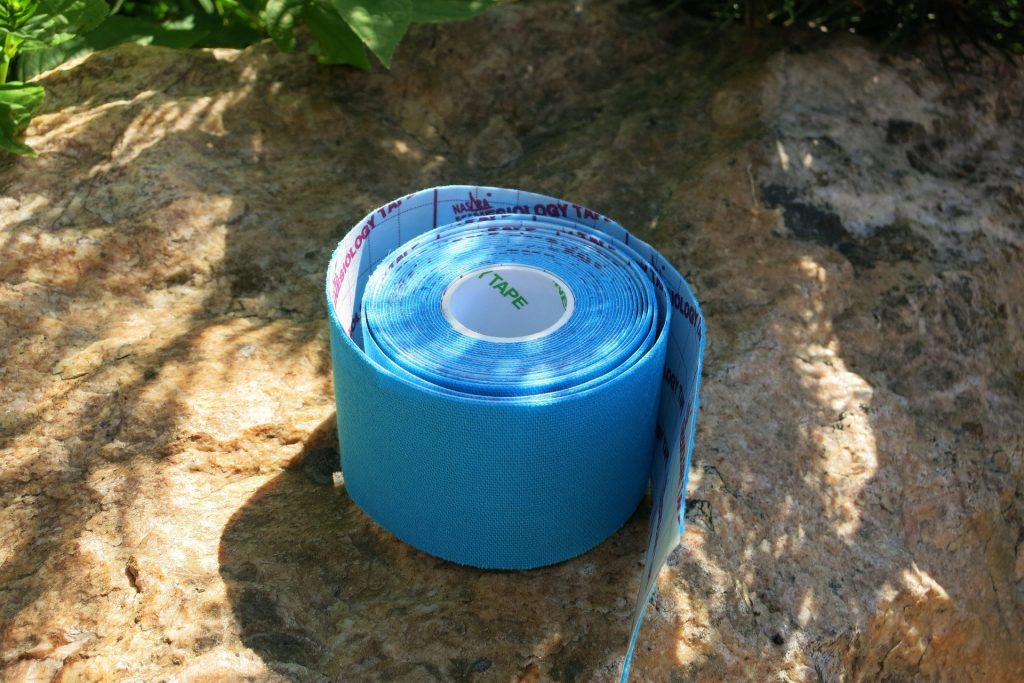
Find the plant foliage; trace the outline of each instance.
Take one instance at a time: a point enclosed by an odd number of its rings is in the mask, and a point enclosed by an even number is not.
[[[43,104],[44,93],[42,87],[18,81],[7,82],[12,62],[20,52],[52,48],[72,40],[78,33],[91,30],[102,22],[109,12],[105,0],[0,0],[0,40],[2,47],[0,54],[0,148],[16,153],[33,154],[30,148],[17,140],[17,136]]]
[[[983,49],[988,45],[1006,54],[1024,54],[1024,0],[668,0],[667,4],[713,26],[741,21],[752,28],[768,25],[803,26],[826,33],[840,31],[860,34],[890,42],[909,42],[929,34],[940,41],[940,50],[944,46],[959,53],[961,44],[970,43]]]
[[[53,0],[0,0],[0,40],[3,50],[0,59],[0,149],[34,156],[32,150],[17,138],[43,103],[44,88],[27,82],[74,57],[129,41],[175,48],[243,47],[268,37],[283,51],[293,51],[297,46],[296,29],[306,24],[313,39],[311,50],[323,64],[348,64],[367,70],[371,65],[370,53],[386,67],[411,24],[462,20],[485,12],[497,0],[109,0]],[[9,74],[17,79],[8,83]]]

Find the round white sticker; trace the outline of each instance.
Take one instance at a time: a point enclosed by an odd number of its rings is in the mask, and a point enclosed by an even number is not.
[[[532,266],[508,264],[497,264],[462,275],[450,284],[443,295],[441,305],[443,314],[452,326],[462,334],[479,339],[497,342],[518,342],[541,338],[552,333],[564,325],[573,313],[575,302],[572,292],[563,281],[548,271]]]

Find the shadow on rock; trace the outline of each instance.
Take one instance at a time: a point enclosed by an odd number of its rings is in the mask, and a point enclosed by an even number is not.
[[[440,560],[404,544],[377,525],[350,500],[338,473],[333,416],[317,428],[288,469],[259,489],[229,521],[221,538],[219,564],[243,643],[261,656],[271,670],[300,680],[477,681],[537,680],[542,672],[559,681],[612,680],[624,653],[630,611],[638,581],[648,509],[643,505],[621,531],[592,552],[565,563],[533,571],[485,571]],[[668,624],[662,633],[650,633],[650,638],[673,637]]]

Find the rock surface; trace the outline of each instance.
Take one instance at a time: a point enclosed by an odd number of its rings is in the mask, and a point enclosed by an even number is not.
[[[417,188],[450,181],[509,185],[567,197],[613,216],[659,247],[687,273],[705,307],[709,342],[686,535],[660,582],[634,666],[635,681],[1020,681],[1024,670],[1024,73],[1000,62],[948,79],[931,57],[884,57],[863,43],[841,41],[805,52],[755,43],[742,33],[703,40],[677,19],[640,6],[580,1],[509,5],[466,24],[415,29],[387,73],[324,68],[267,47],[194,53],[122,46],[45,77],[50,100],[29,134],[41,158],[0,161],[0,676],[10,681],[119,679],[133,681],[614,681],[621,660],[644,548],[646,509],[599,549],[561,565],[531,572],[487,572],[447,564],[407,547],[371,523],[349,500],[334,463],[333,417],[322,281],[330,250],[349,225],[371,207]]]

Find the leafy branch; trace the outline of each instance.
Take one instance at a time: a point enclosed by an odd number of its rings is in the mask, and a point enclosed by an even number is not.
[[[0,58],[0,149],[22,154],[35,154],[28,146],[18,141],[17,137],[42,105],[44,94],[43,87],[19,81],[7,82],[11,64],[20,52],[51,48],[73,39],[77,34],[98,26],[108,14],[108,8],[104,0],[0,0],[0,39],[3,43]]]
[[[105,0],[0,0],[0,149],[35,156],[33,150],[17,138],[43,104],[44,88],[29,81],[70,59],[122,43],[131,42],[176,48],[243,47],[269,37],[281,51],[296,49],[295,31],[305,23],[314,40],[311,50],[324,64],[346,64],[369,70],[371,53],[386,67],[411,24],[461,20],[484,13],[497,0],[111,0],[112,6]],[[9,73],[17,78],[8,83]]]

